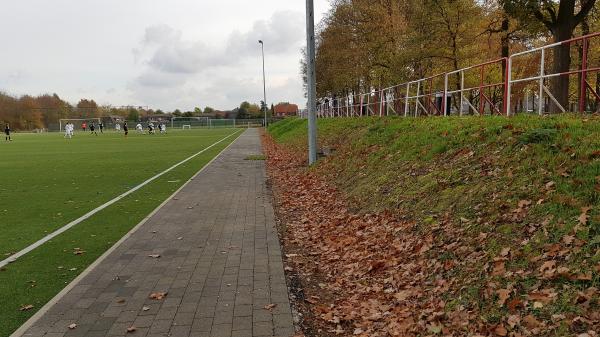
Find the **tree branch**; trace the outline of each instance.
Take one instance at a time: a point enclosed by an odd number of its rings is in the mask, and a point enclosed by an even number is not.
[[[573,29],[580,23],[581,23],[594,7],[596,0],[588,0],[584,2],[582,0],[582,3],[580,11],[577,15],[574,16],[573,25],[572,29]]]

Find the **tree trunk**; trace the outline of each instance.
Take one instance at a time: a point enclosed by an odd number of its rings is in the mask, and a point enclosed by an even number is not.
[[[509,35],[509,20],[508,16],[504,15],[501,26],[502,35],[501,38],[501,58],[509,58],[509,48],[510,44]],[[505,80],[507,64],[504,62],[502,62],[502,78],[504,83],[504,79]]]
[[[561,75],[553,78],[551,82],[552,84],[552,93],[561,106],[565,109],[569,109],[569,75]],[[570,48],[570,44],[562,44],[554,48],[553,67],[553,72],[555,74],[568,72],[570,68],[571,63]],[[558,42],[570,39],[572,35],[572,31],[570,22],[566,22],[557,27],[555,37],[555,42]],[[562,111],[551,101],[550,108],[550,112],[554,113]]]

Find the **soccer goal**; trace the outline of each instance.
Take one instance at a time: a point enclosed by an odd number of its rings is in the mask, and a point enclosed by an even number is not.
[[[96,123],[96,127],[97,126],[101,123],[101,119],[99,118],[89,118],[85,119],[60,119],[59,122],[59,129],[61,132],[64,130],[64,126],[69,123],[73,124],[76,128],[81,129],[83,124],[86,123],[86,125],[88,125],[92,122]]]
[[[183,126],[182,124],[182,129],[184,130],[193,128],[192,127],[192,126],[188,124],[184,124]]]
[[[192,127],[208,127],[209,125],[209,118],[207,117],[172,117],[171,122],[171,127],[174,128],[179,128],[179,127],[183,128],[188,126]]]

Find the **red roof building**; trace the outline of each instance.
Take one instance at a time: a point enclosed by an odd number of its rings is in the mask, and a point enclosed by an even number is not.
[[[298,106],[295,104],[283,103],[281,103],[274,106],[274,116],[278,117],[282,117],[295,116],[298,114]]]

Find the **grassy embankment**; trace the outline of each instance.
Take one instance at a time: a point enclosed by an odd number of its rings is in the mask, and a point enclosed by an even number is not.
[[[425,254],[438,261],[451,262],[451,267],[442,275],[430,275],[432,281],[438,277],[453,280],[451,290],[442,294],[446,312],[476,306],[484,323],[510,325],[509,315],[532,317],[543,322],[559,321],[553,330],[556,335],[568,335],[596,324],[588,323],[577,327],[556,315],[596,317],[599,309],[597,292],[600,261],[600,118],[565,115],[553,117],[521,116],[511,118],[493,117],[435,118],[411,119],[397,118],[319,119],[319,145],[333,149],[333,155],[320,160],[313,170],[336,186],[354,212],[363,214],[390,211],[414,222],[416,235],[434,236],[434,248]],[[291,119],[270,126],[270,132],[276,141],[294,151],[306,152],[306,120]],[[486,257],[470,263],[443,244],[457,240],[481,247],[471,247]],[[463,238],[446,238],[458,231]],[[503,326],[495,333],[504,334]],[[525,318],[533,326],[532,318]]]

